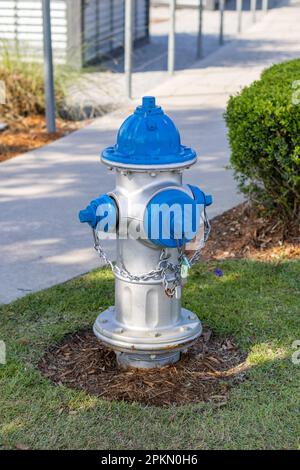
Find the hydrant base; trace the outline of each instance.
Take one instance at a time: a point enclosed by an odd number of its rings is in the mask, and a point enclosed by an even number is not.
[[[202,326],[200,321],[197,316],[192,312],[182,308],[179,322],[167,328],[156,328],[144,330],[120,324],[116,319],[116,312],[115,307],[111,307],[98,316],[95,322],[93,330],[98,339],[116,352],[119,364],[126,367],[138,367],[143,368],[162,367],[168,364],[177,362],[180,358],[180,352],[187,349],[202,333]]]
[[[135,354],[120,352],[116,352],[117,361],[120,366],[124,368],[131,368],[129,367],[146,369],[163,367],[167,365],[173,364],[179,361],[181,352],[179,351],[173,351],[160,354]]]

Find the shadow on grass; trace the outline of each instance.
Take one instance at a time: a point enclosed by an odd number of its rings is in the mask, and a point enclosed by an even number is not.
[[[183,291],[183,305],[196,313],[204,324],[220,336],[233,336],[239,347],[248,350],[256,344],[271,344],[277,347],[284,347],[300,336],[299,324],[297,288],[299,265],[296,261],[265,263],[265,262],[233,260],[231,261],[206,263],[195,266],[187,284]],[[100,269],[57,286],[23,298],[0,308],[1,322],[1,339],[8,342],[8,352],[10,343],[31,347],[26,348],[41,354],[41,347],[61,340],[64,335],[92,325],[97,315],[109,306],[114,304],[114,283],[112,273],[107,269]],[[224,274],[221,278],[214,275],[215,266],[221,267]]]
[[[0,367],[1,400],[0,405],[0,437],[5,447],[15,448],[16,443],[23,442],[33,448],[83,448],[146,449],[265,448],[297,448],[297,429],[298,389],[300,368],[291,362],[292,342],[300,337],[299,300],[299,261],[263,262],[233,260],[228,261],[200,264],[195,267],[184,290],[183,305],[195,311],[206,325],[219,336],[232,336],[237,345],[248,352],[249,369],[246,380],[232,388],[227,403],[218,403],[213,400],[209,403],[161,409],[122,402],[106,402],[97,397],[91,397],[82,391],[72,390],[62,386],[55,387],[37,371],[36,365],[47,347],[61,341],[66,334],[91,326],[97,314],[113,303],[113,277],[107,269],[95,271],[67,283],[23,298],[0,309],[1,326],[0,337],[7,342],[7,365]],[[217,278],[213,272],[217,265],[225,274]]]

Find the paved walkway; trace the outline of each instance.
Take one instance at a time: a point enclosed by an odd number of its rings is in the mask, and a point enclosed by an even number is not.
[[[169,79],[167,68],[168,36],[169,27],[169,6],[150,6],[150,43],[134,49],[133,54],[133,96],[140,96],[152,88]],[[99,72],[95,66],[91,73],[86,73],[80,77],[79,82],[73,82],[68,95],[68,104],[76,108],[80,107],[97,112],[97,108],[116,109],[129,102],[124,94],[125,85],[123,56],[119,56],[105,63],[107,70],[103,70],[102,65]],[[197,66],[196,59],[199,16],[197,8],[177,8],[176,15],[175,70],[183,70],[187,68]],[[203,10],[203,57],[206,57],[219,48],[219,37],[220,15],[219,10],[211,11]],[[227,0],[224,16],[224,41],[227,42],[237,37],[238,17],[236,13],[236,0]],[[253,15],[250,9],[250,0],[243,0],[242,28],[244,32],[252,25]],[[257,0],[256,21],[260,21],[264,14],[261,8],[262,0]],[[274,9],[280,0],[269,0],[269,7]]]
[[[85,226],[81,226],[77,220],[77,213],[91,198],[113,187],[113,175],[98,163],[98,155],[101,149],[115,141],[116,130],[130,110],[124,109],[94,121],[92,125],[43,148],[11,160],[0,165],[0,196],[1,200],[0,221],[0,302],[8,302],[29,292],[38,290],[71,278],[99,265],[97,258],[92,249],[91,235]],[[158,96],[158,100],[176,122],[181,132],[183,142],[196,148],[199,153],[199,164],[185,176],[190,181],[199,184],[216,197],[210,215],[220,213],[239,202],[232,176],[224,167],[228,163],[229,151],[226,141],[226,131],[222,117],[228,96],[258,77],[263,68],[272,63],[300,55],[300,0],[294,0],[290,6],[279,8],[270,12],[236,41],[226,45],[190,69],[183,71],[151,92]]]

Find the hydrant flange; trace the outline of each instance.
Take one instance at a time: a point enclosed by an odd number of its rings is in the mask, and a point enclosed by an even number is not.
[[[186,309],[181,309],[181,313],[177,323],[169,327],[159,328],[154,327],[143,330],[126,325],[117,321],[118,313],[115,307],[111,307],[99,315],[94,325],[94,333],[101,341],[111,348],[123,354],[117,356],[120,363],[125,363],[137,367],[155,367],[167,364],[172,357],[176,363],[180,355],[180,351],[187,348],[202,332],[201,323],[195,314]],[[144,362],[143,366],[137,361],[137,355]],[[132,358],[132,354],[136,355]]]

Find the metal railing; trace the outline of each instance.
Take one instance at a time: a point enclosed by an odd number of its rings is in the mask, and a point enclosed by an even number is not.
[[[176,0],[169,0],[169,25],[168,48],[168,71],[170,75],[174,74],[175,68],[175,52],[176,30]],[[128,64],[125,66],[126,82],[126,91],[127,97],[131,98],[132,59],[129,61],[129,56],[132,56],[132,41],[128,40],[125,44],[125,63]],[[203,58],[203,17],[205,16],[203,13],[203,0],[199,0],[198,11],[198,30],[197,35],[196,58]],[[219,0],[218,2],[219,16],[219,44],[224,45],[224,21],[226,6],[226,0]],[[242,19],[244,0],[236,0],[237,26],[237,32],[239,35],[242,31]],[[250,0],[250,4],[251,18],[253,23],[256,22],[257,16],[257,0]],[[261,10],[265,13],[269,10],[269,0],[262,0],[262,5]],[[125,0],[125,4],[128,11],[132,8],[130,4],[134,0]],[[133,34],[129,27],[126,30],[128,35]],[[126,51],[126,44],[131,52]]]
[[[43,0],[44,45],[45,65],[45,85],[47,126],[49,132],[55,131],[55,114],[53,84],[53,73],[51,43],[50,10],[49,6],[50,0]],[[126,96],[131,99],[132,95],[133,52],[134,9],[134,4],[135,0],[125,0],[125,27],[124,62],[125,88]],[[172,75],[175,70],[175,52],[176,30],[176,0],[169,0],[169,22],[168,45],[168,72]],[[196,54],[196,58],[203,58],[203,18],[205,15],[203,12],[203,0],[198,0],[198,24]],[[224,45],[224,19],[226,11],[226,0],[218,0],[219,20],[219,44]],[[242,19],[244,0],[236,0],[237,28],[237,33],[240,34],[242,30]],[[253,24],[257,18],[257,0],[250,0],[250,10]],[[269,0],[262,0],[261,10],[265,13],[269,10]]]

